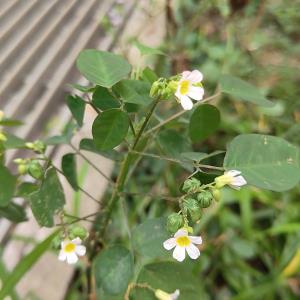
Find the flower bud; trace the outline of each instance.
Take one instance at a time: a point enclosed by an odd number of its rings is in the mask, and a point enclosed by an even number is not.
[[[83,227],[79,225],[75,225],[71,227],[70,226],[69,233],[69,237],[71,240],[77,238],[75,237],[79,237],[82,240],[86,239],[88,236],[88,231]]]
[[[27,165],[23,164],[19,164],[18,167],[18,173],[21,175],[23,175],[27,173],[28,169]]]
[[[197,222],[200,218],[202,214],[199,204],[196,199],[191,198],[187,198],[184,202],[184,206],[187,210],[193,222]]]
[[[0,132],[0,142],[4,142],[8,139],[7,138],[4,133]]]
[[[155,97],[159,96],[159,83],[160,82],[157,81],[153,82],[153,83],[150,90],[150,96],[154,98]]]
[[[180,228],[183,226],[183,220],[182,216],[176,213],[172,213],[172,214],[168,216],[167,221],[167,230],[172,233],[174,233]]]
[[[202,191],[202,192],[198,194],[197,199],[199,203],[202,208],[206,208],[210,206],[212,201],[213,197],[212,193],[208,191]]]
[[[44,153],[46,147],[44,143],[42,141],[38,140],[34,142],[29,142],[25,144],[27,148],[34,151],[38,153]]]
[[[40,164],[39,162],[35,161],[31,161],[29,164],[28,168],[28,172],[33,178],[38,179],[42,177],[43,173],[43,168]]]
[[[180,295],[180,291],[177,289],[174,293],[170,294],[165,292],[165,291],[158,289],[155,292],[155,297],[160,300],[174,300],[178,299],[179,295]]]
[[[215,200],[215,201],[219,202],[221,199],[221,191],[218,189],[215,188],[211,190],[213,197]]]
[[[201,184],[201,182],[197,179],[193,177],[188,179],[184,182],[182,189],[184,189],[182,190],[188,193],[195,192],[200,188]]]

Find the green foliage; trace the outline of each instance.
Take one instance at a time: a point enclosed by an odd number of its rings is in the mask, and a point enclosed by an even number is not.
[[[77,67],[83,76],[93,83],[107,88],[111,87],[129,74],[131,67],[127,61],[120,56],[109,52],[102,51],[91,49],[83,50],[79,55],[77,61]]]
[[[60,211],[61,211],[65,203],[65,198],[63,190],[55,169],[50,167],[46,172],[44,178],[38,191],[34,192],[29,195],[29,202],[33,213],[39,225],[47,227],[52,227],[54,224],[54,215]]]
[[[0,291],[0,299],[4,299],[6,295],[10,294],[13,290],[17,284],[22,278],[32,267],[37,261],[48,249],[53,239],[57,234],[58,232],[57,231],[53,233],[43,241],[36,246],[33,250],[21,259],[21,260],[14,269],[5,280]]]
[[[16,182],[16,177],[12,175],[6,167],[1,164],[0,165],[0,179],[1,177],[0,184],[0,207],[4,207],[7,206],[14,195]]]
[[[168,232],[166,230],[166,218],[156,218],[154,219],[150,219],[141,224],[136,226],[132,231],[133,245],[135,251],[144,257],[153,258],[166,255],[166,251],[163,249],[162,244],[169,236]]]
[[[66,153],[62,158],[61,167],[64,174],[64,175],[74,190],[78,190],[77,170],[76,165],[76,157],[74,153]]]
[[[75,96],[69,95],[67,98],[67,104],[73,116],[77,123],[80,127],[83,125],[83,121],[85,109],[85,101],[80,97],[76,95]]]
[[[129,122],[128,115],[124,111],[117,109],[111,109],[105,111],[94,120],[92,131],[93,135],[93,139],[96,147],[101,150],[107,150],[112,149],[120,144],[124,139],[126,137],[129,126]]]
[[[98,290],[101,286],[106,293],[113,295],[117,295],[125,291],[130,280],[133,274],[133,259],[132,255],[129,250],[121,246],[114,246],[103,251],[95,258],[94,263],[94,268],[96,283]]]
[[[238,100],[247,101],[258,105],[263,106],[269,107],[274,105],[273,103],[264,97],[258,89],[254,86],[240,79],[233,76],[227,75],[223,75],[220,79],[220,83],[222,92],[230,95],[234,97],[234,99]]]
[[[166,55],[165,53],[158,49],[150,47],[146,45],[141,43],[137,40],[133,40],[135,41],[133,42],[134,46],[136,46],[139,51],[140,51],[141,55]]]
[[[123,101],[127,103],[131,103],[146,106],[150,104],[152,100],[149,95],[151,85],[147,82],[135,80],[125,79],[117,83],[114,87],[114,91],[119,94]]]
[[[195,300],[199,300],[199,295],[202,295],[201,279],[193,274],[193,270],[190,266],[186,264],[182,264],[171,262],[162,262],[158,263],[154,263],[146,265],[142,268],[138,277],[138,283],[147,283],[152,287],[156,289],[160,289],[165,291],[169,293],[173,293],[176,289],[180,289],[180,298],[184,299]],[[152,291],[145,289],[139,289],[137,288],[133,294],[133,299],[136,300],[142,299],[145,300],[154,300],[156,299]]]
[[[120,104],[118,102],[106,88],[99,86],[97,86],[92,96],[92,103],[98,108],[104,111],[105,110],[106,110],[114,108],[119,108],[120,106]]]
[[[193,142],[199,142],[204,140],[212,134],[218,129],[220,122],[220,113],[216,107],[208,104],[200,105],[193,113],[189,125],[189,133],[190,137]]]
[[[0,207],[0,217],[3,217],[15,223],[23,222],[27,220],[26,213],[24,209],[21,205],[16,204],[12,202],[7,205],[8,206],[2,207]]]
[[[224,163],[224,168],[228,170],[240,170],[249,184],[262,188],[275,191],[285,191],[295,186],[300,181],[299,153],[299,149],[280,138],[271,136],[254,134],[239,135],[229,144]]]

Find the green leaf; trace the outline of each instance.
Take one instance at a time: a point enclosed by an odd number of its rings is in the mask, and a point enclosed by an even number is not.
[[[136,40],[134,40],[133,43],[134,46],[140,51],[141,55],[166,55],[165,53],[158,49],[150,47]]]
[[[0,126],[9,126],[7,127],[20,126],[24,124],[20,121],[11,119],[4,119],[0,121]]]
[[[26,213],[23,207],[19,205],[12,202],[7,205],[8,206],[2,207],[0,207],[0,217],[3,217],[15,223],[23,222],[27,220]]]
[[[225,151],[218,150],[209,154],[200,152],[187,152],[181,153],[182,158],[190,160],[199,162],[201,161],[217,155],[225,153]]]
[[[16,196],[19,197],[26,198],[32,193],[36,191],[37,191],[38,187],[35,183],[29,182],[23,182],[17,187]]]
[[[45,177],[38,191],[34,192],[29,195],[29,202],[33,213],[37,221],[41,226],[50,227],[54,226],[54,221],[53,219],[54,215],[62,209],[65,203],[65,199],[63,190],[55,169],[50,167],[46,172]]]
[[[97,148],[101,150],[105,150],[112,149],[120,144],[126,136],[128,131],[129,123],[128,115],[125,112],[118,109],[111,109],[103,112],[96,118],[93,124],[92,131],[94,142]]]
[[[164,291],[169,293],[173,293],[176,289],[180,289],[180,295],[179,299],[197,300],[201,299],[200,295],[203,295],[202,286],[200,277],[196,276],[193,272],[193,266],[185,263],[167,262],[159,262],[146,265],[143,267],[138,276],[138,283],[146,283],[155,289],[160,289]],[[136,289],[132,292],[133,300],[157,300],[153,292],[146,289]]]
[[[77,126],[74,121],[73,123],[72,121],[68,123],[64,129],[62,134],[57,136],[53,136],[48,138],[43,142],[48,145],[53,145],[68,144],[73,136],[74,133],[77,128]]]
[[[141,77],[144,81],[148,81],[151,84],[157,80],[158,80],[158,77],[154,71],[148,67],[146,67],[143,71],[141,75]]]
[[[299,158],[300,156],[299,149],[281,138],[272,136],[253,134],[238,135],[229,145],[224,162],[224,168],[227,170],[237,170],[241,171],[247,182],[250,184],[264,189],[276,191],[286,191],[298,184],[300,177]]]
[[[13,198],[15,190],[16,182],[16,177],[12,175],[6,167],[1,164],[0,165],[0,179],[1,177],[0,184],[0,207],[7,206],[11,199]]]
[[[93,49],[88,49],[81,52],[77,60],[77,67],[83,76],[85,76],[89,81],[93,83],[104,87],[109,88],[127,76],[131,70],[130,64],[122,57],[118,55],[109,52],[101,51]]]
[[[166,218],[156,218],[154,219],[150,219],[139,225],[134,228],[132,232],[133,246],[136,252],[143,256],[153,258],[161,256],[167,256],[168,252],[163,248],[163,242],[169,238],[169,234],[166,229]]]
[[[114,108],[119,108],[120,106],[119,102],[116,100],[106,88],[99,86],[98,85],[93,94],[92,99],[93,104],[98,108],[104,111],[105,110],[111,109]]]
[[[114,90],[120,95],[123,101],[127,103],[131,103],[145,106],[150,104],[152,100],[149,94],[151,86],[148,82],[146,82],[135,80],[126,79],[119,82],[119,83],[114,86]]]
[[[221,89],[222,92],[233,96],[236,100],[247,101],[261,106],[270,107],[274,105],[273,103],[264,97],[258,89],[254,86],[238,78],[228,75],[222,75],[220,79],[220,83]]]
[[[26,148],[25,143],[26,145],[26,141],[12,134],[7,133],[5,134],[7,139],[3,144],[6,150],[7,149],[13,149]]]
[[[30,253],[23,257],[11,273],[11,274],[7,276],[7,277],[2,284],[2,286],[0,292],[0,299],[4,299],[5,297],[6,296],[12,293],[15,287],[20,280],[31,268],[38,260],[47,250],[49,248],[54,237],[57,235],[58,231],[57,231],[53,233],[47,238],[42,242],[35,247]]]
[[[190,146],[187,138],[186,138],[181,134],[176,131],[171,129],[167,129],[159,133],[158,140],[159,145],[167,156],[178,158],[180,158],[180,153],[190,151]]]
[[[220,122],[220,113],[216,107],[208,104],[205,104],[198,107],[193,113],[190,120],[189,129],[189,133],[190,137],[193,142],[198,142],[202,141],[206,139],[211,135],[219,128]]]
[[[102,287],[105,292],[112,295],[116,295],[125,291],[131,278],[133,274],[133,257],[129,250],[128,250],[122,246],[114,246],[110,248],[103,251],[95,258],[94,263],[94,269],[96,280],[97,289],[98,288]]]
[[[117,151],[113,149],[104,151],[99,150],[95,145],[93,140],[91,139],[82,139],[80,142],[80,149],[96,153],[97,154],[99,154],[105,157],[114,161],[118,161],[122,160],[123,156],[122,154]]]
[[[85,104],[84,100],[80,97],[76,95],[76,96],[69,95],[67,98],[67,104],[74,118],[80,127],[83,125],[83,121],[85,109]]]
[[[85,93],[93,92],[95,88],[96,87],[90,86],[85,86],[78,84],[74,83],[76,84],[69,84],[69,86],[82,92]]]
[[[78,189],[77,171],[76,164],[76,158],[74,153],[66,153],[62,158],[62,170],[64,174],[64,175],[70,184],[73,188],[73,189],[77,191]]]

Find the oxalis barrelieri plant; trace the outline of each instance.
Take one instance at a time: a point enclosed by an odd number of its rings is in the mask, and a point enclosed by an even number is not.
[[[0,197],[1,215],[17,223],[26,219],[23,206],[15,203],[13,197],[24,198],[30,207],[39,225],[43,227],[57,227],[56,231],[28,255],[33,263],[52,244],[60,260],[72,264],[78,263],[87,279],[84,288],[89,298],[96,294],[99,299],[158,299],[162,300],[187,299],[199,299],[197,276],[193,274],[191,262],[201,259],[200,250],[210,243],[200,225],[208,213],[222,201],[223,188],[241,189],[250,186],[273,191],[286,191],[297,185],[300,179],[299,149],[279,137],[251,133],[238,135],[220,150],[209,153],[193,151],[199,143],[214,135],[221,125],[220,110],[211,102],[223,98],[230,104],[229,99],[265,106],[274,105],[257,88],[238,78],[225,74],[220,77],[216,93],[209,95],[205,88],[205,79],[199,70],[187,70],[167,78],[159,78],[150,67],[133,69],[123,57],[109,52],[94,50],[83,50],[77,60],[77,69],[90,82],[90,86],[72,85],[79,92],[66,98],[74,120],[68,124],[62,135],[32,142],[28,142],[5,131],[6,126],[20,125],[18,121],[11,120],[1,113],[0,125],[3,129],[0,134],[1,157],[0,174]],[[183,168],[184,179],[179,177],[177,191],[168,193],[168,187],[159,187],[145,192],[138,185],[133,192],[130,187],[137,169],[143,168],[142,159],[161,160]],[[73,216],[64,208],[66,200],[58,175],[64,175],[75,191],[80,191],[92,200],[101,203],[99,210],[88,216]],[[108,184],[107,194],[102,201],[93,197],[91,191],[86,190],[80,185],[76,170],[76,156],[83,158]],[[149,219],[138,225],[138,207],[129,213],[134,216],[133,221],[126,219],[129,196],[148,197],[149,201],[164,200],[171,204],[161,211],[161,218]],[[92,125],[92,139],[82,139],[78,148],[71,141],[72,137],[83,124],[84,111],[87,105],[91,106],[97,115]],[[116,178],[106,176],[99,166],[88,159],[81,151],[89,151],[100,154],[115,161]],[[13,148],[32,150],[33,155],[13,160],[18,168],[18,175],[13,175],[4,164],[6,151]],[[61,168],[56,167],[46,153],[50,145],[69,144],[73,150],[62,157]],[[0,299],[9,294],[14,285],[26,270],[19,268],[17,276],[5,282],[0,293]],[[84,225],[84,221],[93,222],[90,234]],[[120,210],[125,216],[125,225],[120,225]],[[122,226],[127,227],[125,236],[121,234]],[[185,147],[178,147],[182,141],[186,142]],[[167,176],[168,170],[161,169],[162,173]],[[146,48],[152,53],[156,54],[154,49]],[[223,161],[223,164],[210,163]]]

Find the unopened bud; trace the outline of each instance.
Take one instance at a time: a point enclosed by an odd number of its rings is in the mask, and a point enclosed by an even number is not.
[[[221,197],[221,191],[218,189],[215,188],[211,190],[213,197],[217,202],[220,201]]]
[[[213,197],[212,193],[208,191],[202,191],[202,192],[198,194],[197,199],[199,203],[202,208],[206,208],[210,206],[212,201]]]
[[[201,182],[197,179],[193,177],[188,179],[184,182],[182,189],[184,189],[182,190],[188,193],[195,192],[200,188],[201,184]]]
[[[69,237],[71,240],[77,238],[75,237],[79,237],[82,240],[86,239],[88,236],[88,231],[83,227],[79,225],[73,225],[69,230]]]
[[[40,179],[42,177],[43,173],[43,168],[40,164],[39,162],[35,161],[31,161],[28,167],[28,172],[32,177],[36,179]]]
[[[172,233],[174,233],[180,228],[183,226],[183,220],[182,216],[176,213],[172,213],[172,214],[168,216],[167,223],[167,230]]]

